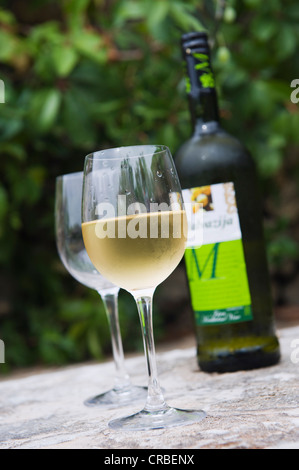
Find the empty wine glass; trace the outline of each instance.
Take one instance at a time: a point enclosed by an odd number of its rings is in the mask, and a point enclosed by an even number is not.
[[[158,381],[152,322],[152,299],[156,286],[169,276],[183,257],[187,235],[187,225],[186,214],[183,208],[181,189],[176,170],[169,149],[164,146],[156,146],[152,145],[115,148],[90,154],[85,158],[82,212],[82,230],[85,247],[93,264],[109,280],[130,292],[135,299],[140,317],[148,374],[148,394],[144,409],[130,416],[110,421],[109,426],[114,429],[143,430],[195,423],[205,418],[205,412],[201,411],[175,409],[166,404]]]
[[[114,382],[114,387],[110,390],[88,399],[84,403],[88,406],[104,405],[110,407],[126,405],[137,399],[143,399],[146,395],[146,387],[133,386],[125,368],[123,348],[119,325],[118,308],[118,294],[120,289],[100,274],[91,262],[87,253],[83,242],[81,224],[81,215],[83,172],[76,172],[57,177],[56,181],[55,204],[55,229],[58,252],[62,262],[67,270],[77,281],[86,286],[97,291],[102,298],[110,327],[114,361],[116,372]]]

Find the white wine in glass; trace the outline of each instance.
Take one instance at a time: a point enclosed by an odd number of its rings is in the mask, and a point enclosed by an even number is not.
[[[181,259],[185,248],[185,238],[183,232],[184,223],[187,224],[184,211],[163,211],[151,213],[144,213],[128,216],[122,219],[117,219],[94,221],[83,225],[84,239],[86,247],[95,265],[100,265],[103,273],[122,285],[128,291],[159,284],[173,271]],[[130,233],[130,225],[139,227],[143,226],[145,231],[153,235],[157,234],[156,237],[118,238],[118,231],[117,226],[123,224],[125,231]],[[97,235],[106,224],[117,227],[115,236],[98,237]],[[162,236],[163,225],[169,229],[169,235]],[[174,231],[177,223],[181,235],[176,237]]]
[[[180,184],[169,148],[163,146],[148,145],[110,149],[93,153],[85,158],[82,209],[82,230],[85,247],[93,264],[107,279],[130,292],[135,299],[139,312],[148,372],[148,394],[144,408],[135,414],[108,422],[112,429],[143,430],[197,423],[207,415],[201,410],[182,410],[168,406],[164,399],[158,380],[155,353],[152,319],[152,300],[155,288],[171,274],[183,257],[187,238],[187,219],[183,204]]]
[[[134,400],[145,399],[147,392],[146,388],[133,385],[125,367],[123,349],[118,316],[118,295],[120,288],[100,274],[90,260],[83,242],[81,224],[81,215],[83,172],[76,172],[57,177],[56,182],[55,205],[55,231],[58,252],[62,262],[69,273],[79,282],[89,288],[96,290],[102,299],[109,324],[111,333],[112,349],[115,367],[114,387],[112,389],[85,400],[85,406],[103,406],[111,408],[131,404]]]

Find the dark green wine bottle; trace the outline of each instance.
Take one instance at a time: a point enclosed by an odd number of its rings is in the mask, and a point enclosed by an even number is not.
[[[186,85],[193,129],[192,136],[176,151],[175,162],[182,186],[185,202],[202,202],[203,212],[202,230],[203,238],[201,246],[194,246],[189,241],[185,254],[185,263],[196,329],[198,362],[201,370],[209,372],[226,372],[250,369],[272,365],[278,362],[280,357],[279,343],[275,333],[271,293],[263,231],[261,204],[255,165],[253,159],[240,142],[222,129],[219,120],[214,77],[211,67],[208,42],[206,33],[189,33],[182,36],[182,47],[187,76]]]

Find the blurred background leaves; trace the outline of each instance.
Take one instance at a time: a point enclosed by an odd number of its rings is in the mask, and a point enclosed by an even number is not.
[[[110,339],[103,307],[98,295],[75,282],[61,265],[55,246],[53,214],[55,179],[60,174],[82,170],[84,155],[95,149],[142,143],[164,143],[173,153],[190,134],[190,128],[180,48],[180,34],[193,30],[207,29],[210,37],[223,126],[241,139],[251,151],[257,163],[263,193],[266,236],[275,306],[299,305],[299,211],[298,196],[299,178],[298,155],[299,131],[299,107],[291,99],[291,81],[299,77],[299,6],[297,0],[226,0],[126,0],[29,0],[2,0],[0,10],[0,78],[5,82],[5,103],[0,105],[0,336],[6,344],[6,362],[1,369],[40,364],[58,364],[104,357],[110,350]],[[185,281],[179,272],[158,288],[155,303],[155,328],[157,339],[169,339],[185,332],[192,324],[186,293]],[[125,350],[141,349],[141,334],[135,306],[130,296],[123,292],[120,296],[120,312]]]

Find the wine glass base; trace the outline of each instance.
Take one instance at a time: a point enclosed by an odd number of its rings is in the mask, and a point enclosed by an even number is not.
[[[201,410],[183,410],[171,407],[167,407],[162,410],[152,412],[144,410],[130,416],[113,420],[108,423],[109,427],[114,430],[133,431],[157,429],[197,423],[204,419],[206,417],[206,413]]]
[[[141,400],[145,401],[147,396],[147,387],[137,386],[133,386],[123,391],[113,389],[98,395],[90,398],[84,401],[84,405],[91,407],[103,406],[111,408],[115,407],[124,406],[134,403],[136,401]]]

